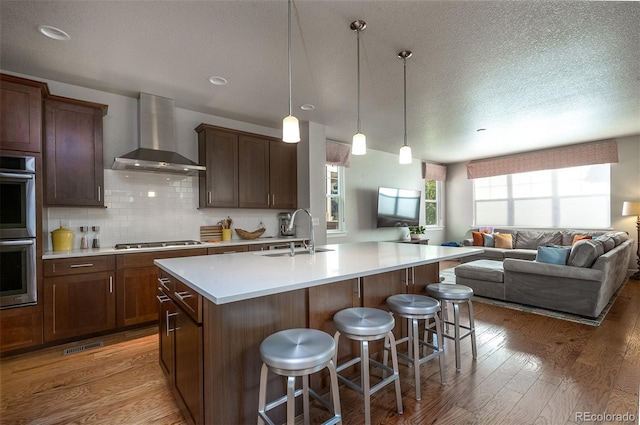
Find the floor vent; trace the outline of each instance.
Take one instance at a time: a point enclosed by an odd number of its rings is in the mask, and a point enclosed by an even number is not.
[[[63,355],[67,355],[76,353],[84,351],[95,348],[101,347],[104,345],[102,341],[97,341],[99,342],[95,342],[83,345],[65,349],[63,353]]]

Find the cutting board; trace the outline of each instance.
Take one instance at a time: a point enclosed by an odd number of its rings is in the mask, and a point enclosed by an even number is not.
[[[222,239],[222,225],[215,225],[213,226],[200,226],[200,238],[201,242],[220,242]]]

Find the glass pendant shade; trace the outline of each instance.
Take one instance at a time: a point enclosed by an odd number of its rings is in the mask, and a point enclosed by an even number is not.
[[[366,153],[366,137],[364,134],[360,133],[356,133],[353,137],[352,142],[352,152],[350,152],[354,155],[365,155]]]
[[[412,154],[411,147],[407,145],[405,145],[400,148],[399,157],[399,164],[411,164],[412,162]]]
[[[283,119],[283,135],[282,140],[287,143],[296,143],[300,141],[300,136],[299,123],[297,118],[291,115],[289,115]]]

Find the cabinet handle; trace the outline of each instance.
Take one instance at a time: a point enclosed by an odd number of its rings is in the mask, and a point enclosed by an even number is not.
[[[176,292],[174,293],[175,295],[179,300],[184,302],[184,300],[188,298],[192,298],[193,296],[192,294],[186,291],[182,291],[184,292]]]
[[[270,197],[268,193],[267,196],[267,206],[268,206],[272,205],[270,203]]]
[[[113,293],[113,277],[111,276],[109,276],[109,293]]]
[[[272,204],[270,205],[275,206],[275,194],[272,194]]]
[[[91,267],[95,265],[92,263],[85,263],[83,264],[76,264],[70,265],[70,268],[76,268]],[[54,266],[55,268],[55,265]],[[54,270],[55,272],[55,269]]]
[[[98,202],[101,202],[101,186],[99,186],[101,185],[97,186],[97,194]]]
[[[361,297],[361,289],[360,291],[361,283],[361,279],[359,276],[357,279],[357,298],[360,299]]]
[[[171,281],[170,280],[169,278],[159,278],[157,279],[161,286],[166,290],[170,292],[171,290],[165,285],[167,284]]]
[[[160,303],[163,303],[168,301],[171,299],[166,295],[161,295],[163,296],[157,295],[156,297]]]
[[[170,332],[172,332],[176,330],[176,328],[172,329],[170,329],[170,317],[173,317],[178,315],[178,313],[177,312],[171,313],[167,310],[166,313],[166,336],[168,337]]]
[[[208,203],[211,204],[212,202],[212,192],[210,191],[207,192],[208,196]]]

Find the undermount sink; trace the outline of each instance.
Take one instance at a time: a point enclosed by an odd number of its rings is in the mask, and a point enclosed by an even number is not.
[[[273,253],[261,254],[262,256],[271,257],[279,257],[290,256],[290,253],[288,249],[281,249],[277,251],[279,252]],[[293,256],[303,255],[307,255],[310,253],[309,251],[305,249],[306,250],[295,250],[295,255]],[[321,248],[316,248],[315,251],[316,253],[327,252],[333,251],[333,249]]]

